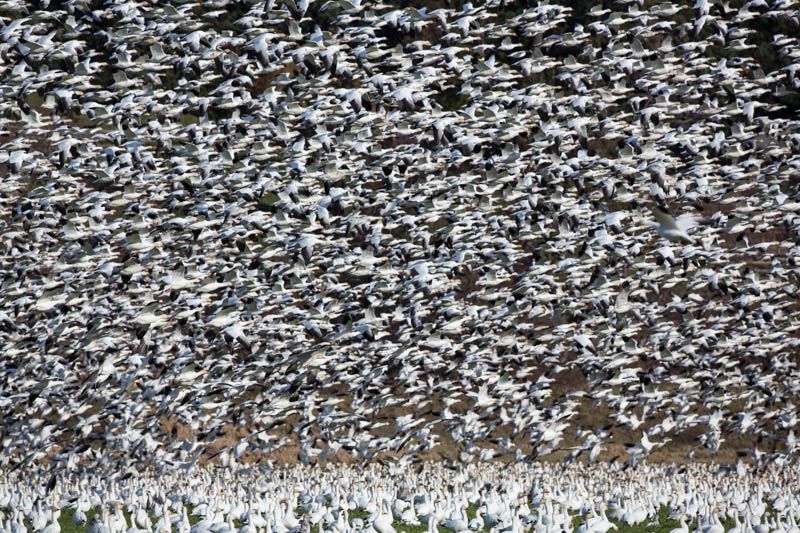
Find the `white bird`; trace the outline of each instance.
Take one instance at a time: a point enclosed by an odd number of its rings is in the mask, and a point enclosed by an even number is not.
[[[688,230],[695,226],[698,222],[696,218],[690,216],[675,218],[658,207],[653,207],[653,213],[657,221],[656,228],[659,235],[673,242],[681,242],[695,244],[696,240],[687,233]]]
[[[682,515],[679,520],[680,527],[672,529],[669,533],[688,533],[689,529],[686,515]]]

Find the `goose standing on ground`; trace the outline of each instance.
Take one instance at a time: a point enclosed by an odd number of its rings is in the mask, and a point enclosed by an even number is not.
[[[376,512],[370,520],[374,529],[379,533],[396,533],[393,523],[392,515],[390,511],[388,502],[386,500],[382,500],[379,504]]]
[[[670,533],[688,533],[689,531],[688,522],[688,518],[685,514],[680,516],[679,523],[679,527],[674,529],[670,530]]]

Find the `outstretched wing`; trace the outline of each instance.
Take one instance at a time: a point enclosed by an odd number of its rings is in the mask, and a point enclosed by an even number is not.
[[[687,231],[698,224],[698,219],[694,217],[690,216],[685,216],[677,219],[673,219],[675,226],[682,231]]]

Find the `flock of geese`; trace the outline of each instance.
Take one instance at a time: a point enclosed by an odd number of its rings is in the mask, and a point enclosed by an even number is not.
[[[668,517],[679,524],[669,533],[797,533],[800,520],[800,473],[796,465],[784,469],[770,465],[761,474],[694,463],[680,469],[649,465],[622,473],[607,465],[502,464],[496,463],[472,464],[453,470],[431,462],[414,469],[398,463],[357,468],[327,463],[329,467],[251,468],[236,474],[227,469],[197,467],[194,471],[135,472],[104,477],[101,472],[52,475],[45,469],[16,472],[0,481],[0,533],[59,532],[68,524],[73,532],[99,533],[401,533],[449,531],[453,533],[594,533],[669,526]]]
[[[800,448],[797,434],[800,348],[800,17],[798,0],[644,2],[627,0],[580,2],[493,0],[483,3],[334,0],[20,1],[0,1],[0,466],[11,472],[42,462],[53,468],[191,468],[210,459],[232,467],[287,456],[308,463],[401,456],[412,462],[445,454],[459,465],[499,457],[525,462],[557,452],[569,462],[611,460],[611,469],[641,468],[644,458],[673,448],[687,458],[732,449],[759,472],[792,463]],[[144,486],[129,486],[113,497],[130,506]],[[512,498],[509,509],[520,521],[529,515]],[[636,485],[609,485],[606,497]]]

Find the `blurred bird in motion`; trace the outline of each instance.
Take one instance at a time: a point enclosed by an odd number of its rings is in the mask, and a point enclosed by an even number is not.
[[[697,241],[686,232],[698,224],[698,220],[694,217],[688,216],[681,217],[677,219],[657,206],[653,208],[653,213],[657,221],[654,225],[659,235],[664,238],[673,242],[680,242],[692,244],[696,244]]]

